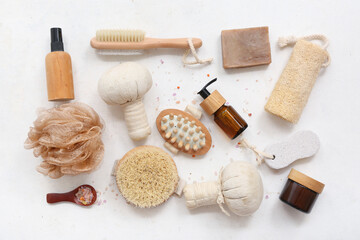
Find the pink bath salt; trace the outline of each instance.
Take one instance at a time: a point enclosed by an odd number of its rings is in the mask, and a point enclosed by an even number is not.
[[[85,186],[81,186],[78,191],[75,195],[78,201],[80,201],[83,205],[87,205],[91,203],[94,196],[92,192],[91,188]]]

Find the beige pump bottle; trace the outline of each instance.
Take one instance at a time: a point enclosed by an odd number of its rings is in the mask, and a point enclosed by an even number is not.
[[[64,100],[70,100],[74,99],[74,91],[72,69],[71,58],[69,54],[64,51],[62,39],[62,33],[61,28],[50,28],[51,36],[51,52],[47,55],[45,60],[46,64],[47,89],[49,101]]]

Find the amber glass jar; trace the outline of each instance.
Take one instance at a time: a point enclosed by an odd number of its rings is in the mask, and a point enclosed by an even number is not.
[[[214,114],[214,120],[227,135],[229,138],[233,139],[235,138],[243,132],[248,126],[244,119],[242,118],[232,106],[230,106],[222,105]]]
[[[318,196],[322,191],[325,185],[323,183],[319,182],[296,170],[292,169],[289,174],[288,179],[286,183],[280,196],[280,200],[293,207],[301,211],[306,213],[310,213]]]

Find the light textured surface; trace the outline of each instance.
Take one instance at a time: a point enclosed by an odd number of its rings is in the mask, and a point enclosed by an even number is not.
[[[266,147],[265,152],[271,154],[275,156],[275,159],[265,159],[265,163],[270,167],[274,169],[280,169],[285,167],[297,160],[313,156],[320,148],[320,141],[318,136],[314,132],[308,131],[299,131],[293,135],[289,138],[277,143],[272,144]]]
[[[255,1],[218,1],[190,0],[178,1],[112,0],[95,2],[87,0],[41,1],[0,1],[0,97],[1,120],[0,197],[0,239],[115,239],[169,239],[173,240],[196,239],[246,239],[287,240],[322,239],[357,240],[360,235],[360,193],[358,189],[360,163],[358,149],[359,143],[360,101],[359,88],[360,44],[355,40],[360,38],[359,15],[360,2],[351,0],[337,1],[322,0],[278,1],[259,0]],[[137,145],[150,144],[161,147],[164,141],[156,129],[155,120],[160,111],[167,108],[183,109],[194,100],[196,106],[203,100],[195,94],[214,76],[219,79],[209,90],[217,89],[248,123],[249,127],[242,135],[262,150],[270,144],[286,139],[299,130],[309,129],[317,133],[322,142],[319,151],[311,160],[296,161],[292,166],[327,185],[309,216],[283,204],[278,198],[290,169],[273,170],[264,164],[259,169],[264,185],[264,199],[258,211],[251,217],[226,216],[215,206],[188,211],[184,198],[171,197],[165,204],[153,209],[138,209],[129,205],[121,198],[110,174],[114,161]],[[104,160],[98,170],[89,175],[65,176],[57,180],[52,180],[34,171],[42,160],[33,157],[32,152],[23,148],[26,135],[39,107],[50,108],[55,104],[47,102],[45,63],[45,57],[49,50],[49,29],[53,26],[62,26],[66,50],[72,57],[76,99],[91,106],[105,121],[103,137],[105,148]],[[292,35],[299,36],[320,32],[329,37],[332,62],[326,71],[321,71],[299,123],[294,126],[264,111],[264,105],[290,56],[292,48],[278,49],[276,42],[278,37]],[[129,138],[121,106],[107,106],[98,94],[97,83],[103,74],[118,62],[137,61],[149,68],[154,81],[153,86],[145,96],[144,102],[152,132],[147,140],[135,143]],[[144,29],[149,37],[202,37],[203,45],[198,52],[200,57],[215,57],[211,65],[183,67],[181,62],[183,50],[151,50],[140,56],[107,57],[97,55],[89,44],[90,38],[95,36],[96,30],[109,27]],[[269,26],[273,63],[267,66],[239,69],[222,69],[220,30],[261,26]],[[180,177],[191,183],[217,179],[220,167],[244,157],[255,162],[253,153],[236,147],[238,140],[230,141],[208,115],[204,114],[202,121],[211,132],[214,146],[205,156],[195,158],[182,154],[173,157],[177,165]],[[65,192],[85,183],[91,183],[100,193],[99,200],[103,201],[87,209],[71,204],[48,205],[45,200],[47,192]]]

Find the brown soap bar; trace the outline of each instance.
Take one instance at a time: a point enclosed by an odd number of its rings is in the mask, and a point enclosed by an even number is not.
[[[221,34],[222,46],[223,66],[225,69],[230,68],[248,67],[269,64],[271,63],[271,52],[269,40],[269,36],[268,27],[258,27],[254,28],[239,29],[227,30],[223,30]]]

